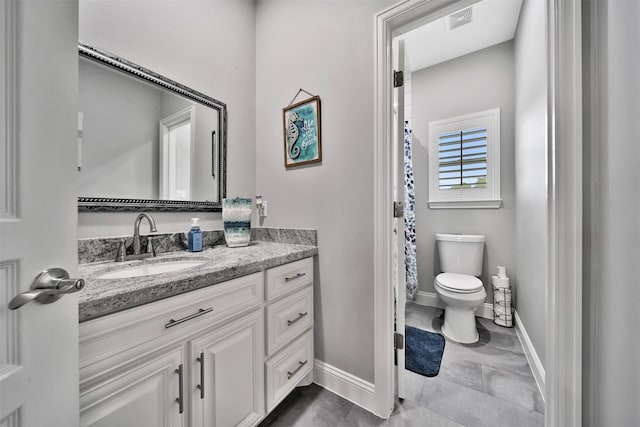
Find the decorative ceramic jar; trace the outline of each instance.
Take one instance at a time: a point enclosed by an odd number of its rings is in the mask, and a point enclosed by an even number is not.
[[[250,239],[251,220],[252,210],[252,200],[249,198],[225,198],[222,202],[222,216],[224,227],[224,233],[226,242],[228,247],[239,247],[248,246]]]

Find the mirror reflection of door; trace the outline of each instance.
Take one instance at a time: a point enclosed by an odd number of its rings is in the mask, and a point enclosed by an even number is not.
[[[79,96],[78,147],[78,195],[82,197],[99,198],[212,202],[219,201],[224,157],[217,152],[224,149],[224,142],[211,136],[224,134],[224,114],[211,106],[216,104],[200,95],[195,99],[122,72],[118,69],[100,63],[90,58],[81,56],[79,63]],[[169,155],[168,137],[163,136],[163,125],[167,134],[171,130],[187,138],[173,147],[172,153],[179,156]],[[186,128],[179,130],[184,121],[191,121],[188,137]],[[170,165],[174,177],[169,178]],[[188,165],[188,170],[179,165]],[[163,141],[167,148],[163,150]]]
[[[192,177],[191,170],[193,151],[194,127],[195,113],[194,107],[189,107],[165,118],[160,121],[160,139],[161,143],[159,172],[160,192],[160,198],[166,200],[191,200],[191,183]]]

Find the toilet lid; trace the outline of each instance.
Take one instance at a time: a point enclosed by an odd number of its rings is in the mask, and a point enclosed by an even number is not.
[[[470,293],[475,292],[483,288],[483,285],[481,280],[473,276],[454,273],[441,273],[435,279],[437,284],[444,289],[452,292],[465,293]]]

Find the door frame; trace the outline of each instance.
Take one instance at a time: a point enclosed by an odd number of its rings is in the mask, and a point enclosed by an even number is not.
[[[195,106],[192,105],[161,119],[159,123],[159,191],[162,199],[169,200],[176,199],[170,197],[170,162],[171,158],[169,141],[171,129],[178,124],[187,122],[191,125],[190,132],[190,150],[189,157],[190,161],[189,194],[186,200],[192,200],[192,196],[194,185],[194,177],[191,171],[195,161],[195,137],[196,115]],[[212,152],[216,151],[212,146]]]
[[[406,298],[406,265],[405,248],[406,244],[405,229],[405,208],[399,218],[393,218],[394,238],[394,262],[392,266],[394,297],[393,302],[395,333],[406,336],[406,324],[405,314]],[[393,101],[395,111],[392,125],[394,129],[396,145],[393,150],[392,161],[396,168],[392,181],[392,190],[395,194],[394,201],[404,203],[406,199],[405,190],[405,170],[404,166],[405,156],[405,140],[406,124],[404,111],[405,103],[405,82],[394,90]],[[399,398],[406,398],[406,385],[405,370],[406,346],[402,345],[395,349],[395,370],[394,375],[395,395]],[[393,42],[394,47],[393,61],[398,63],[394,66],[395,71],[405,72],[406,59],[405,54],[405,40],[400,39]]]
[[[548,267],[546,293],[546,333],[545,426],[579,427],[582,422],[582,109],[581,5],[579,0],[547,0],[546,30],[547,34],[548,117],[547,121],[548,145]],[[374,304],[374,371],[376,414],[387,418],[394,407],[393,309],[392,276],[393,215],[392,210],[392,106],[392,41],[393,37],[476,2],[478,0],[404,0],[377,13],[374,18]]]

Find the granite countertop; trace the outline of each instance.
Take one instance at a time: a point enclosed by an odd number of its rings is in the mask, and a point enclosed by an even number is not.
[[[317,254],[317,246],[254,241],[248,247],[230,248],[222,245],[207,249],[200,253],[180,252],[169,252],[142,261],[114,262],[98,262],[79,265],[79,275],[85,279],[86,286],[79,294],[79,322],[85,321],[215,284],[308,257]],[[195,267],[168,273],[121,279],[97,279],[96,277],[107,272],[140,265],[179,260],[202,260],[203,264]]]

